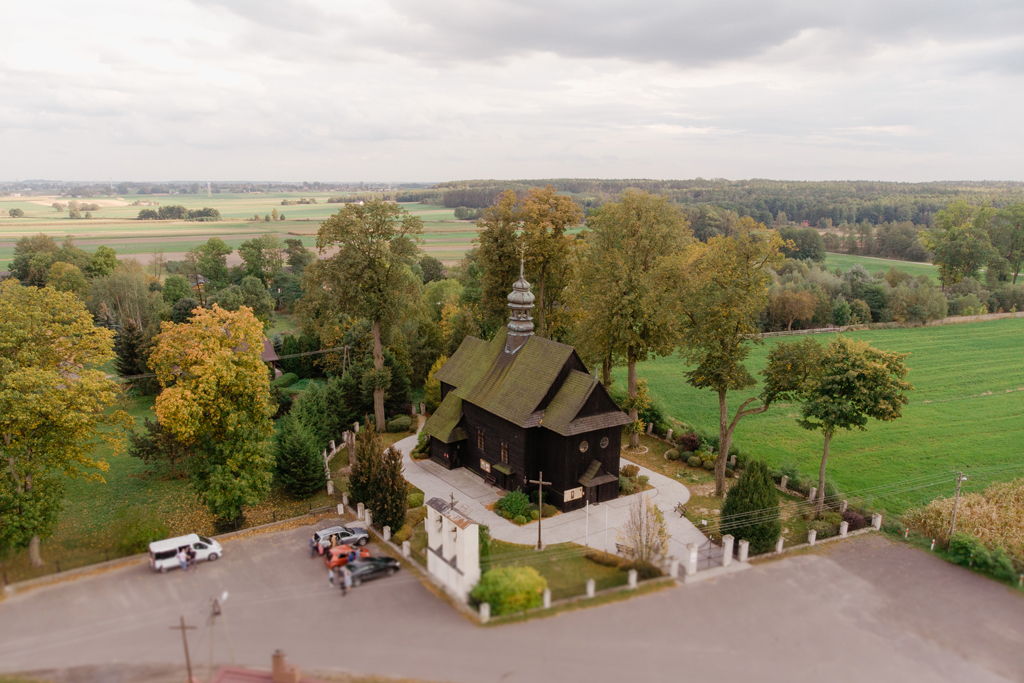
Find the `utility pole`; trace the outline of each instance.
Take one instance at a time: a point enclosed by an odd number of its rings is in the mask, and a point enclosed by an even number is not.
[[[541,525],[543,514],[543,485],[552,485],[552,482],[543,481],[543,472],[540,471],[537,480],[528,480],[528,483],[537,484],[538,486],[538,508],[540,513],[538,516],[538,535],[537,546],[536,548],[538,551],[543,550],[541,531],[542,531]]]
[[[955,530],[959,500],[960,500],[961,487],[962,483],[968,479],[961,470],[957,472],[956,486],[953,509],[952,509],[950,529],[948,534],[947,547],[948,548]]]
[[[186,663],[189,683],[193,681],[192,669],[187,640],[186,630],[193,630],[197,627],[186,625],[184,617],[180,616],[180,625],[168,627],[173,630],[181,630],[184,652]]]

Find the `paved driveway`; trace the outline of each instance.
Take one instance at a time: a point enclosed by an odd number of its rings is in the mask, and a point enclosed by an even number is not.
[[[0,671],[12,671],[85,664],[182,663],[180,635],[171,629],[181,613],[198,628],[189,635],[195,662],[206,663],[212,650],[214,659],[266,668],[270,653],[279,647],[306,670],[346,670],[425,679],[474,682],[507,681],[609,682],[678,680],[842,683],[871,681],[987,683],[1024,680],[1024,597],[1007,588],[874,534],[821,546],[813,553],[756,565],[750,570],[697,584],[675,587],[620,603],[492,629],[474,626],[427,590],[409,572],[361,586],[344,598],[328,587],[322,563],[309,558],[305,545],[309,527],[228,542],[224,559],[187,573],[154,574],[139,566],[17,595],[0,604]],[[222,616],[210,627],[207,601],[223,590],[231,591]]]
[[[647,497],[662,508],[670,536],[669,555],[683,560],[687,544],[702,545],[708,540],[690,521],[674,512],[675,505],[689,500],[689,491],[682,483],[641,466],[641,473],[649,477],[651,490],[559,515],[542,521],[542,535],[544,544],[573,542],[614,553],[619,530],[628,518],[630,507],[638,496]],[[458,507],[476,521],[489,526],[492,537],[505,541],[522,544],[535,544],[537,540],[537,524],[517,525],[486,508],[506,492],[489,485],[466,468],[448,470],[431,460],[414,460],[409,456],[417,441],[414,435],[394,444],[403,452],[406,479],[425,492],[426,498],[437,497],[447,501],[453,496],[458,502]],[[623,459],[624,464],[631,462]]]

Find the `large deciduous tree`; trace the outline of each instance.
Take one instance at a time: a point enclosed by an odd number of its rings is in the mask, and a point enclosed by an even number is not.
[[[788,397],[800,403],[801,417],[796,421],[805,429],[821,431],[824,438],[817,491],[816,510],[819,515],[824,506],[826,469],[832,438],[837,430],[865,429],[869,419],[891,421],[901,417],[902,406],[907,404],[906,392],[913,388],[904,379],[908,371],[904,361],[906,354],[889,353],[875,348],[864,342],[838,336],[825,349],[809,338],[795,344],[781,344],[771,352],[774,359],[786,357],[801,379],[795,382],[792,376],[784,379],[790,386],[778,393],[778,397]],[[769,385],[779,386],[770,380]]]
[[[658,266],[665,259],[680,251],[692,238],[686,217],[664,197],[636,191],[627,191],[620,202],[605,205],[587,221],[590,229],[573,289],[576,345],[585,353],[602,361],[604,381],[613,358],[622,358],[626,360],[631,419],[637,421],[637,364],[652,355],[669,353],[674,345],[674,318],[664,303],[669,287],[669,282],[658,273]],[[633,429],[630,438],[631,447],[639,446],[639,433]]]
[[[273,431],[268,371],[261,358],[263,327],[249,308],[243,307],[234,312],[224,310],[215,304],[211,309],[198,309],[187,323],[164,323],[149,361],[163,390],[156,399],[157,418],[177,439],[193,450],[188,467],[197,492],[221,526],[230,527],[242,521],[243,506],[257,502],[268,492],[272,474],[273,459],[268,448],[268,440]]]
[[[1015,285],[1024,264],[1024,203],[1017,203],[1000,210],[993,219],[990,226],[990,241],[998,256],[1005,261],[1008,271],[1012,278],[1011,282]]]
[[[33,564],[40,565],[39,540],[53,529],[59,509],[64,475],[103,479],[100,473],[108,468],[105,462],[93,458],[93,448],[100,439],[120,447],[122,431],[101,427],[127,424],[127,417],[121,411],[108,411],[119,395],[119,388],[99,366],[113,358],[113,332],[95,326],[83,303],[72,294],[48,288],[23,287],[13,279],[0,283],[0,475],[0,552],[28,546]]]
[[[508,314],[507,296],[513,283],[517,277],[521,254],[518,234],[521,227],[521,215],[516,194],[513,190],[507,190],[489,207],[483,211],[477,223],[479,227],[477,256],[480,269],[480,313],[485,330],[491,331],[501,326]]]
[[[521,241],[526,262],[527,276],[533,282],[537,292],[536,303],[537,332],[541,336],[550,336],[556,327],[551,319],[556,308],[563,303],[562,293],[568,283],[570,270],[570,243],[566,233],[567,229],[580,223],[583,218],[582,208],[568,196],[557,194],[552,185],[544,188],[533,188],[524,197],[521,204],[522,230]]]
[[[259,278],[263,284],[269,286],[275,276],[283,270],[286,256],[284,245],[279,238],[273,235],[264,235],[241,243],[237,251],[243,262],[242,270],[248,276]]]
[[[674,284],[673,295],[665,304],[672,306],[677,317],[677,331],[681,354],[692,366],[686,373],[687,381],[696,388],[711,390],[717,394],[719,411],[719,451],[715,465],[716,495],[723,496],[726,462],[735,428],[741,418],[768,410],[771,397],[752,397],[744,400],[729,418],[728,392],[750,387],[757,383],[744,364],[751,345],[757,341],[757,318],[767,303],[772,266],[781,261],[781,240],[776,232],[767,230],[748,217],[740,220],[735,236],[714,236],[706,243],[696,242],[662,268],[662,275]]]
[[[933,228],[921,233],[920,240],[932,252],[934,263],[938,266],[940,279],[944,287],[948,288],[968,277],[974,277],[993,255],[988,228],[995,211],[989,207],[978,207],[970,205],[963,201],[955,201],[935,215]]]
[[[310,285],[304,288],[314,298],[324,302],[335,311],[370,321],[374,370],[368,382],[372,385],[375,420],[378,430],[383,432],[385,424],[385,393],[391,381],[389,370],[384,366],[383,337],[410,300],[408,294],[418,288],[418,278],[410,271],[418,255],[418,237],[422,231],[421,219],[409,215],[397,204],[379,200],[362,204],[350,204],[322,223],[317,235],[317,246],[323,255],[328,249],[335,250],[333,254],[311,265],[306,271]]]

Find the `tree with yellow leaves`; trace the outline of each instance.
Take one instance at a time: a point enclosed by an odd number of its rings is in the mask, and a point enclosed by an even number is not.
[[[261,358],[263,326],[248,307],[242,306],[236,311],[227,311],[214,304],[212,308],[197,310],[188,323],[163,323],[149,361],[163,390],[155,400],[158,421],[193,451],[188,468],[198,494],[222,527],[235,527],[243,520],[243,506],[256,503],[267,494],[272,477],[273,463],[268,440],[273,431],[268,371]]]
[[[101,481],[108,463],[93,458],[94,446],[102,439],[116,448],[121,444],[123,430],[100,429],[104,426],[126,426],[128,419],[124,412],[108,410],[119,396],[119,387],[98,366],[113,359],[113,332],[96,326],[84,304],[75,294],[48,288],[24,287],[14,280],[0,282],[0,457],[0,553],[28,546],[33,565],[42,565],[39,549],[40,539],[52,531],[61,505],[64,476],[86,477]]]

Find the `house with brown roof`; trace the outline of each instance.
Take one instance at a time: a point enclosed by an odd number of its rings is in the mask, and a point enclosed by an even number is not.
[[[521,272],[509,297],[510,321],[490,342],[469,336],[436,375],[440,382],[442,402],[423,427],[430,438],[430,458],[447,468],[466,467],[493,485],[508,490],[527,490],[528,481],[542,477],[552,485],[546,487],[545,501],[565,511],[617,498],[622,427],[630,422],[571,346],[534,335],[531,314],[535,297]]]

